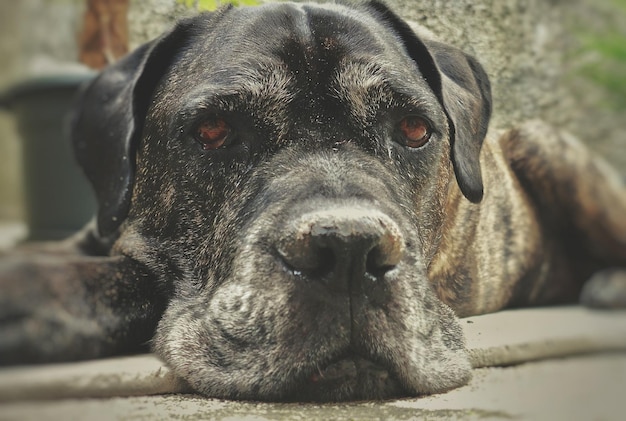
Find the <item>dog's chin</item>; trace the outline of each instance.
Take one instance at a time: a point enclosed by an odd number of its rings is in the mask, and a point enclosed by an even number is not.
[[[352,401],[376,399],[381,400],[401,397],[409,395],[390,372],[384,367],[376,363],[358,356],[345,356],[324,367],[316,368],[286,400],[302,402],[329,402]]]

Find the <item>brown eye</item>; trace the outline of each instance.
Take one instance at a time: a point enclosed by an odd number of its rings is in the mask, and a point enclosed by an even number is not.
[[[225,143],[231,130],[229,126],[223,118],[212,118],[204,121],[198,128],[196,137],[202,146],[204,150],[214,150],[222,147]]]
[[[406,116],[399,123],[399,128],[404,138],[404,144],[411,148],[417,148],[422,146],[429,141],[431,134],[430,126],[425,119],[417,116]]]

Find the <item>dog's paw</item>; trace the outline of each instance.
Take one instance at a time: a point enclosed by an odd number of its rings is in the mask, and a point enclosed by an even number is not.
[[[596,273],[587,281],[582,290],[580,297],[580,302],[584,305],[593,308],[626,308],[626,268],[611,268]]]
[[[72,281],[72,272],[63,270],[58,258],[39,258],[31,260],[15,256],[0,259],[0,365],[7,365],[65,361],[84,358],[93,354],[86,339],[102,334],[100,327],[89,316],[94,310],[96,303],[88,303],[72,297],[82,292]]]
[[[9,365],[67,361],[77,359],[82,359],[86,353],[84,342],[78,339],[93,333],[93,326],[76,319],[62,310],[47,306],[37,309],[33,308],[9,306],[0,311],[0,365]]]

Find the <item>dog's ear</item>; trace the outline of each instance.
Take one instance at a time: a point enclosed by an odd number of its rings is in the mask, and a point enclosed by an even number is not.
[[[97,218],[98,234],[104,238],[112,236],[126,217],[129,211],[135,173],[135,154],[141,135],[142,128],[154,89],[176,53],[183,47],[191,32],[194,21],[190,19],[181,22],[170,31],[159,38],[141,46],[119,61],[105,69],[79,93],[71,121],[71,137],[76,158],[94,188],[99,206]]]
[[[487,74],[477,60],[454,47],[433,40],[421,40],[406,22],[393,13],[381,2],[375,0],[368,3],[368,7],[399,36],[410,56],[417,65],[420,71],[438,99],[448,117],[452,147],[451,155],[456,178],[462,192],[471,201],[476,203],[481,201],[483,194],[483,185],[479,157],[481,146],[486,135],[491,114],[491,88]]]

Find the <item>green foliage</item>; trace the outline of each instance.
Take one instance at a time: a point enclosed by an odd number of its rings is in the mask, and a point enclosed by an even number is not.
[[[221,6],[228,4],[232,4],[236,6],[252,6],[260,4],[260,0],[177,0],[178,3],[183,4],[188,8],[194,7],[200,11],[210,11],[215,10]]]
[[[601,29],[591,30],[583,26],[579,31],[578,36],[584,49],[589,57],[579,69],[581,75],[604,90],[607,95],[609,107],[618,110],[626,110],[626,35],[625,28],[616,24],[609,24]],[[617,22],[626,21],[626,0],[611,0],[614,11],[618,16]]]

